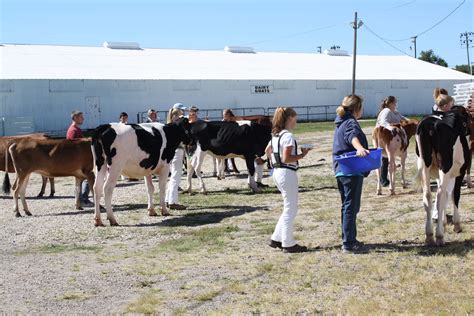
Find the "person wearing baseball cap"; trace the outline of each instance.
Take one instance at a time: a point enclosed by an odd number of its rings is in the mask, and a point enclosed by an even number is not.
[[[175,103],[172,107],[172,109],[178,109],[184,111],[188,109],[181,103]]]

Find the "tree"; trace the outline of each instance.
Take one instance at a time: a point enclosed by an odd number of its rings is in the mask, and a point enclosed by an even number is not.
[[[427,51],[421,51],[419,59],[427,62],[442,66],[447,67],[448,67],[448,65],[446,61],[442,58],[434,53],[432,49],[431,49]]]
[[[463,65],[456,65],[454,69],[458,71],[463,72],[468,74],[472,74],[469,72],[471,71],[470,67],[466,64],[461,64]]]

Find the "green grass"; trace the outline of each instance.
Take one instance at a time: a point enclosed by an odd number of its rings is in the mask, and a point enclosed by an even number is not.
[[[296,127],[293,132],[295,133],[293,134],[298,134],[314,132],[333,131],[335,127],[334,121],[329,121],[325,122],[314,122],[298,123]],[[359,124],[360,124],[362,128],[375,126],[375,119],[361,119],[363,120],[359,120]]]

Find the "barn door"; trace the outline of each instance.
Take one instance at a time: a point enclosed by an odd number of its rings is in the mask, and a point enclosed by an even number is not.
[[[98,97],[87,97],[85,98],[85,102],[86,108],[84,114],[84,121],[83,128],[88,129],[97,127],[100,123],[100,98]]]

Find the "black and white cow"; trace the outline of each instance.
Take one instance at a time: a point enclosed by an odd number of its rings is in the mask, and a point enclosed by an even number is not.
[[[470,133],[469,128],[470,118],[464,107],[455,107],[450,111],[440,116],[431,115],[423,119],[418,126],[416,134],[418,161],[417,181],[421,179],[423,190],[423,202],[426,213],[426,223],[425,227],[426,237],[426,243],[431,244],[444,245],[444,225],[446,225],[446,217],[445,213],[448,200],[448,197],[452,197],[454,207],[453,220],[455,233],[461,231],[460,219],[458,207],[459,205],[461,184],[468,164],[471,158],[467,137]],[[436,199],[436,208],[438,212],[438,221],[436,231],[436,243],[433,236],[431,212],[432,206],[430,183],[430,176],[438,178],[438,187]]]
[[[92,136],[92,148],[95,165],[96,181],[94,186],[95,220],[95,226],[104,226],[100,216],[99,202],[103,192],[107,214],[107,218],[112,226],[118,225],[113,213],[111,204],[113,191],[119,176],[123,174],[131,178],[145,177],[148,196],[148,212],[150,216],[156,216],[153,204],[153,195],[154,189],[152,181],[152,174],[159,175],[160,204],[162,215],[169,215],[165,202],[165,193],[169,170],[169,164],[175,155],[175,151],[181,142],[187,144],[191,141],[189,130],[190,126],[187,118],[182,118],[174,123],[164,125],[160,123],[127,124],[117,123],[108,124],[97,127]]]
[[[198,141],[198,147],[191,161],[191,165],[188,169],[188,192],[192,194],[192,177],[195,171],[200,182],[202,192],[206,193],[205,186],[201,176],[200,169],[204,158],[207,153],[217,158],[226,158],[239,157],[245,159],[248,172],[248,183],[251,189],[255,192],[259,191],[254,177],[255,171],[255,167],[254,162],[256,158],[265,155],[265,149],[271,138],[271,126],[262,125],[248,121],[246,124],[240,124],[236,122],[229,122],[221,121],[213,122],[199,121],[192,124],[191,131],[194,139]]]

